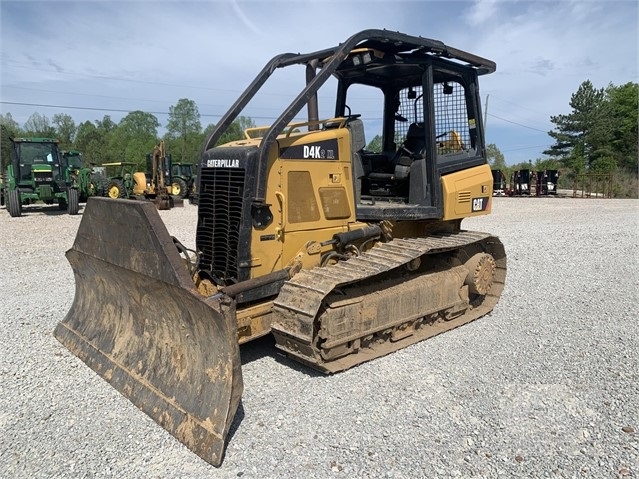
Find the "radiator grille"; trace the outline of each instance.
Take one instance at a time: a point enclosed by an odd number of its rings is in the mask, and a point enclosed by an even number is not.
[[[240,230],[242,218],[245,170],[236,168],[201,168],[198,214],[199,220],[196,238],[197,247],[201,254],[200,261],[200,269],[208,271],[218,281],[222,284],[228,284],[238,281],[238,265]]]
[[[50,171],[36,171],[32,173],[36,182],[52,182],[53,180],[53,173]]]

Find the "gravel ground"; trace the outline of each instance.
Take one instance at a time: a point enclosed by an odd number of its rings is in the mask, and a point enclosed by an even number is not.
[[[269,337],[241,347],[245,390],[222,467],[217,469],[200,460],[55,341],[52,331],[71,305],[74,292],[72,272],[63,254],[73,241],[81,216],[68,216],[55,210],[27,207],[23,218],[10,218],[6,210],[0,210],[2,281],[0,312],[2,351],[0,355],[0,477],[237,478],[285,477],[290,478],[540,477],[593,478],[639,477],[639,365],[638,290],[639,203],[635,200],[496,198],[492,215],[465,221],[465,227],[498,234],[507,248],[509,272],[503,297],[492,314],[459,329],[334,376],[321,376],[278,355]],[[194,242],[196,206],[189,205],[161,213],[170,231],[192,247]]]

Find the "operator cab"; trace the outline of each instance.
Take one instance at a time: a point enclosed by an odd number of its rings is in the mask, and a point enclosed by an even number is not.
[[[497,68],[493,61],[448,46],[440,41],[383,30],[364,30],[335,47],[304,54],[286,53],[274,56],[214,127],[203,146],[198,177],[198,248],[206,252],[202,261],[219,261],[220,265],[210,266],[217,276],[241,282],[255,272],[248,246],[254,235],[252,228],[261,232],[262,243],[283,238],[285,232],[318,230],[318,220],[327,228],[339,229],[355,221],[365,222],[454,219],[483,211],[489,202],[477,193],[474,204],[464,176],[455,173],[486,164],[477,76],[493,72]],[[300,90],[290,90],[292,101],[269,126],[245,128],[242,140],[225,140],[243,111],[251,104],[263,109],[263,103],[254,99],[259,91],[265,95],[281,94],[281,85],[270,91],[266,81],[277,71],[290,68],[303,69],[305,84]],[[227,251],[236,247],[243,255],[227,259]],[[305,107],[308,121],[300,123],[298,115]],[[323,104],[329,107],[320,114],[320,90]],[[214,251],[213,245],[223,245],[224,251]],[[295,80],[283,74],[287,85]]]
[[[436,55],[425,49],[408,49],[370,40],[352,51],[335,72],[338,82],[335,116],[352,117],[349,107],[365,98],[378,99],[377,105],[370,102],[365,105],[367,115],[347,123],[351,131],[354,179],[358,218],[370,220],[396,216],[401,209],[413,219],[440,216],[439,178],[445,174],[485,163],[479,128],[481,128],[476,68]],[[367,143],[365,139],[370,130],[375,134]]]
[[[12,140],[12,162],[14,174],[19,183],[25,183],[22,185],[25,189],[29,187],[28,182],[35,181],[39,183],[51,181],[52,175],[58,180],[62,179],[63,173],[60,163],[60,154],[58,146],[58,140],[45,138],[16,138]]]

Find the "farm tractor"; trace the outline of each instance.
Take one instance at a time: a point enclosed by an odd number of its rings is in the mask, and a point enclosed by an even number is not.
[[[196,182],[195,165],[191,163],[177,162],[172,163],[172,195],[179,198],[190,198],[195,194],[196,186]]]
[[[63,150],[62,155],[63,161],[69,172],[70,177],[77,183],[79,193],[80,201],[85,203],[89,196],[102,195],[103,186],[99,175],[95,174],[93,168],[86,166],[81,152],[77,150]]]
[[[1,201],[6,207],[11,217],[18,217],[22,215],[22,206],[39,202],[50,204],[57,203],[60,210],[65,210],[72,215],[78,214],[80,197],[79,186],[77,180],[66,165],[65,161],[59,148],[59,140],[46,138],[12,138],[11,162],[5,168],[2,185]]]
[[[104,195],[110,198],[130,198],[137,193],[141,195],[146,185],[146,179],[143,173],[137,172],[137,163],[131,162],[112,162],[101,164],[105,172],[105,177],[104,182],[106,186],[104,190]],[[136,174],[142,180],[136,181]]]

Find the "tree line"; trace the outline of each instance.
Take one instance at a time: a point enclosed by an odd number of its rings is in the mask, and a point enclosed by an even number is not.
[[[637,197],[638,193],[637,175],[639,168],[638,154],[639,138],[638,118],[639,114],[639,84],[630,82],[619,86],[611,84],[604,88],[598,89],[587,79],[578,88],[569,101],[570,113],[551,116],[550,120],[556,127],[547,133],[554,141],[550,148],[543,152],[547,158],[539,158],[507,167],[505,157],[494,144],[487,145],[487,155],[493,168],[505,170],[507,178],[514,171],[522,169],[545,170],[552,169],[561,170],[560,183],[569,188],[577,177],[584,174],[612,174],[614,181],[613,189],[616,197]]]
[[[507,167],[506,159],[495,144],[487,145],[487,155],[492,167],[505,170],[507,174],[517,169],[560,169],[565,183],[583,173],[614,173],[618,196],[637,196],[638,143],[639,84],[630,82],[619,86],[611,84],[604,88],[597,88],[587,79],[570,98],[571,113],[550,116],[550,120],[556,127],[547,133],[555,143],[543,153],[547,156]],[[8,162],[10,148],[9,137],[30,136],[59,138],[62,149],[76,149],[82,151],[86,160],[97,165],[113,161],[131,161],[143,166],[146,156],[158,142],[160,123],[155,115],[138,110],[129,113],[116,123],[106,114],[101,120],[87,121],[76,125],[71,115],[58,113],[50,119],[36,112],[20,127],[10,114],[0,115],[2,168]],[[203,142],[214,126],[210,124],[203,128],[196,102],[183,98],[170,108],[163,140],[174,161],[197,162]],[[255,123],[248,117],[239,117],[218,143],[241,139],[245,128],[254,127]],[[382,138],[374,138],[369,145],[370,150],[378,146]]]
[[[34,137],[55,138],[60,141],[60,148],[66,150],[73,149],[81,151],[86,161],[91,164],[100,165],[108,162],[125,161],[137,163],[140,167],[144,167],[146,155],[157,145],[160,138],[158,132],[161,124],[154,114],[137,110],[129,113],[116,124],[108,114],[100,120],[86,121],[76,125],[71,115],[59,113],[54,115],[51,120],[47,117],[36,112],[21,126],[13,119],[11,113],[0,115],[2,169],[10,159],[10,137]],[[166,148],[171,154],[174,162],[198,163],[202,144],[214,127],[212,123],[203,128],[196,103],[192,100],[183,98],[170,108],[163,138]],[[220,143],[241,139],[245,128],[254,127],[254,123],[250,118],[241,116],[235,120],[229,129],[220,139]]]

